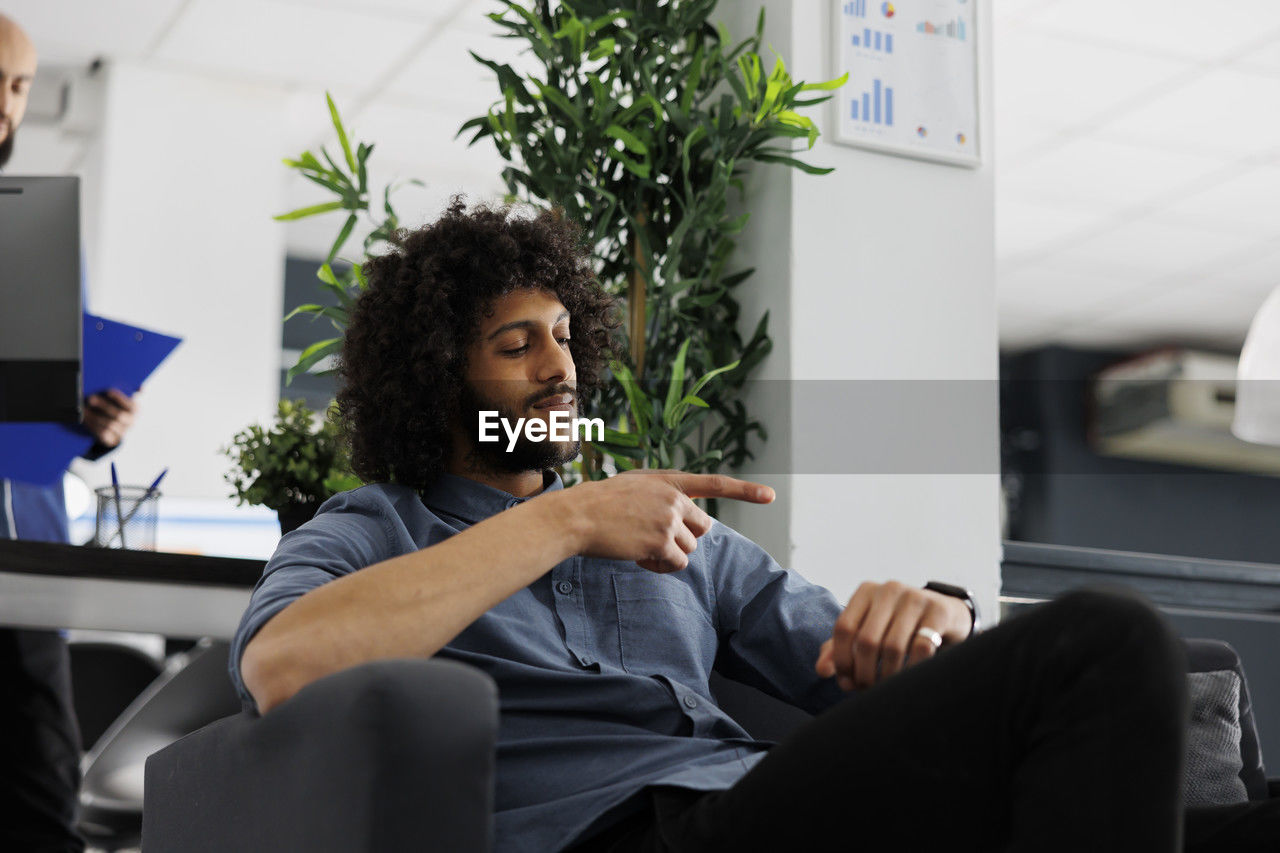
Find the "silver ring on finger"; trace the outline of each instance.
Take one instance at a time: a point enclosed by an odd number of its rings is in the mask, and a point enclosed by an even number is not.
[[[916,631],[916,635],[923,637],[931,643],[935,651],[941,648],[943,640],[942,634],[932,628],[922,627]]]

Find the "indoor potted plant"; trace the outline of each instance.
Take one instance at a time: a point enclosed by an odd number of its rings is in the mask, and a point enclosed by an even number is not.
[[[331,416],[323,416],[309,409],[302,400],[281,400],[271,427],[254,424],[239,432],[222,451],[235,465],[224,477],[233,490],[238,505],[249,504],[265,506],[277,512],[283,534],[295,529],[313,516],[321,503],[333,494],[359,486],[360,482],[350,471],[348,454],[337,425]]]
[[[330,295],[333,304],[310,303],[295,307],[283,320],[302,314],[327,319],[338,334],[308,346],[287,374],[286,383],[302,372],[329,373],[331,358],[339,353],[351,306],[364,285],[360,264],[374,245],[387,240],[399,225],[391,203],[392,186],[383,189],[380,210],[371,207],[366,163],[374,145],[351,142],[332,97],[326,94],[327,107],[341,149],[336,159],[324,148],[283,160],[288,167],[335,194],[333,199],[275,216],[276,221],[288,221],[334,212],[347,214],[317,274],[321,291]],[[361,484],[350,470],[349,452],[336,421],[333,403],[323,417],[298,400],[282,400],[271,428],[254,425],[242,430],[223,451],[236,465],[224,476],[239,504],[264,505],[276,511],[284,534],[308,520],[328,497]],[[363,240],[359,259],[350,264],[334,266],[361,216],[371,221],[371,229]]]
[[[743,318],[735,289],[753,270],[733,268],[733,249],[750,215],[737,210],[748,165],[781,165],[820,175],[831,171],[796,159],[795,141],[812,148],[820,133],[815,123],[797,111],[824,102],[847,77],[812,84],[792,80],[780,56],[769,65],[762,56],[764,11],[753,34],[736,43],[724,26],[712,24],[715,0],[658,4],[620,0],[501,0],[501,9],[487,16],[511,39],[526,45],[537,69],[523,76],[508,65],[471,55],[494,72],[501,92],[487,113],[464,123],[458,133],[472,133],[471,144],[488,138],[509,164],[502,173],[511,198],[541,207],[558,206],[583,227],[602,283],[625,303],[624,354],[592,412],[620,429],[607,431],[597,448],[613,458],[617,468],[678,466],[689,471],[714,471],[750,458],[749,437],[765,429],[741,401],[743,384],[771,347],[766,316]],[[603,476],[598,457],[584,453],[586,477]],[[738,328],[754,331],[744,340]]]

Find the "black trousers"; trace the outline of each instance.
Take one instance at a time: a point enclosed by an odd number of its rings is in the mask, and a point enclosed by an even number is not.
[[[849,698],[794,731],[729,790],[705,793],[672,788],[649,789],[650,807],[574,849],[585,852],[779,850],[937,851],[992,851],[1169,853],[1182,849],[1181,771],[1186,712],[1185,664],[1181,645],[1153,609],[1125,593],[1076,592],[1012,618],[989,631]],[[1187,818],[1188,850],[1280,850],[1275,806],[1205,809],[1204,821]]]
[[[80,853],[85,845],[74,829],[79,781],[80,735],[72,704],[69,658],[65,641],[56,631],[0,629],[0,677],[6,701],[0,702],[0,851],[20,851],[24,853]]]

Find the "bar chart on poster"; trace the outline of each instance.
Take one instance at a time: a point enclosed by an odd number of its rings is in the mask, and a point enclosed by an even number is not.
[[[980,163],[979,151],[975,35],[975,0],[833,0],[835,77],[848,72],[849,80],[833,100],[838,114],[835,137],[837,142],[898,154],[975,167]]]

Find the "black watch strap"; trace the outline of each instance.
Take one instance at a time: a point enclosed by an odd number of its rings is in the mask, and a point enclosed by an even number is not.
[[[959,586],[939,581],[930,581],[923,588],[963,600],[970,611],[971,617],[971,628],[970,635],[976,634],[981,630],[982,624],[977,601],[969,590]]]

